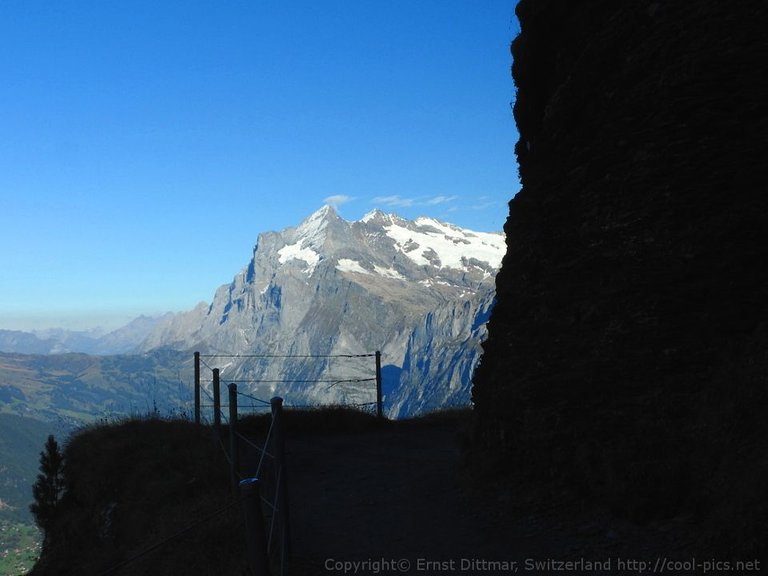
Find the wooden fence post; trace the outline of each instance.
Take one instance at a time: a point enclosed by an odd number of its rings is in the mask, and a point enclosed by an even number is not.
[[[195,424],[200,425],[200,354],[197,350],[194,354],[194,412]]]
[[[248,544],[248,549],[251,567],[255,576],[268,576],[269,572],[268,564],[267,545],[261,503],[259,480],[255,478],[248,478],[239,482],[239,488],[246,529]]]
[[[281,547],[283,566],[290,551],[290,539],[289,506],[287,490],[287,473],[283,421],[283,399],[279,397],[273,397],[270,401],[272,413],[272,451],[274,455],[277,485],[277,492],[276,505],[282,536],[282,543]]]
[[[237,494],[238,486],[239,455],[237,433],[237,385],[231,382],[228,387],[229,395],[229,417],[230,439],[230,473],[233,489]]]
[[[377,415],[378,418],[383,418],[383,409],[382,386],[381,359],[381,354],[380,350],[375,352],[376,374],[376,393]]]
[[[214,414],[214,430],[217,437],[220,433],[221,423],[221,412],[220,389],[220,370],[217,368],[213,368],[213,398],[214,408],[213,406]]]

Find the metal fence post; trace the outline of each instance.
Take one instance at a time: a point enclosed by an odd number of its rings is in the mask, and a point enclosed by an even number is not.
[[[221,422],[221,412],[220,389],[220,370],[217,368],[213,368],[213,381],[214,425],[215,434],[218,436],[220,434]]]
[[[233,490],[237,493],[238,487],[239,453],[237,435],[237,385],[231,382],[228,387],[229,395],[229,413],[230,445],[230,473]]]
[[[251,567],[255,576],[268,576],[269,572],[268,564],[267,547],[259,486],[259,480],[255,478],[247,478],[238,483],[247,534],[247,543]]]
[[[381,358],[381,352],[376,350],[375,354],[376,376],[376,393],[377,415],[378,419],[383,417],[383,408],[382,385]]]
[[[196,351],[194,354],[194,412],[195,424],[200,425],[200,403],[201,405],[200,396],[200,353]]]
[[[283,399],[279,397],[273,397],[270,401],[272,413],[272,434],[273,452],[275,460],[275,468],[277,476],[277,494],[276,505],[282,536],[282,543],[281,550],[284,564],[290,551],[290,539],[289,506],[287,490],[287,472],[283,423]]]

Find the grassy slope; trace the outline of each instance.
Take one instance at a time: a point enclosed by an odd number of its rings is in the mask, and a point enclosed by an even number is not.
[[[83,429],[67,442],[65,450],[68,491],[62,503],[60,520],[52,533],[51,544],[33,574],[97,574],[141,553],[146,548],[196,524],[203,518],[212,517],[159,551],[128,564],[120,574],[173,573],[173,566],[191,566],[187,574],[238,573],[243,557],[237,510],[231,507],[227,468],[223,455],[207,433],[188,422],[145,419]]]

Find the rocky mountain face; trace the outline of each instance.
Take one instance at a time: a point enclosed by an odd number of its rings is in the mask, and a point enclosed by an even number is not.
[[[765,150],[767,83],[759,73],[768,57],[765,3],[753,0],[736,4],[703,0],[697,3],[523,0],[516,6],[522,32],[513,44],[513,74],[518,90],[514,111],[520,135],[516,150],[523,187],[512,201],[505,229],[509,247],[497,280],[497,303],[491,316],[484,355],[473,379],[479,454],[519,475],[516,492],[591,494],[632,519],[645,520],[695,514],[714,545],[703,550],[749,555],[764,547],[766,506],[761,494],[768,476],[767,390],[768,246],[761,236],[768,227]]]
[[[396,418],[438,410],[444,407],[467,405],[469,398],[468,384],[482,353],[481,344],[487,336],[486,324],[495,300],[495,291],[490,288],[475,298],[458,302],[449,302],[427,313],[408,338],[402,367],[394,380],[400,384],[386,393],[388,416]]]
[[[437,404],[423,397],[427,389],[448,387],[435,397],[467,405],[469,401],[469,375],[485,330],[481,326],[491,304],[494,278],[504,249],[503,235],[468,231],[427,217],[411,221],[376,210],[355,223],[342,219],[331,207],[325,206],[296,227],[260,234],[250,262],[230,283],[218,289],[210,305],[202,304],[190,312],[171,316],[159,324],[142,344],[142,349],[173,348],[220,355],[206,363],[222,370],[222,381],[237,380],[253,395],[266,399],[278,393],[294,404],[322,402],[365,403],[375,400],[373,357],[333,358],[338,355],[356,356],[381,351],[385,375],[385,410],[398,417]],[[442,342],[454,349],[453,356],[447,356]],[[437,351],[439,362],[430,356]]]

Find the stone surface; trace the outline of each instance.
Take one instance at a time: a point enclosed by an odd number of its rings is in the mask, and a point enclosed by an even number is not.
[[[756,507],[758,486],[766,479],[765,383],[768,299],[768,244],[761,238],[768,226],[766,199],[766,81],[761,71],[768,60],[765,5],[761,2],[636,2],[523,0],[517,6],[522,32],[513,44],[513,74],[518,90],[514,111],[520,135],[516,149],[523,187],[511,203],[506,227],[508,249],[496,281],[497,301],[489,323],[489,335],[474,381],[478,449],[532,483],[599,497],[612,503],[617,511],[642,520],[708,508],[712,526],[722,519],[731,534],[717,541],[724,549],[743,551],[757,546],[753,533],[765,533],[764,503]]]

